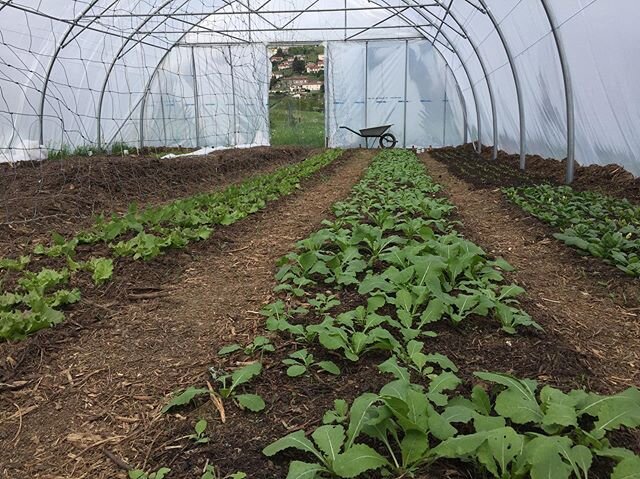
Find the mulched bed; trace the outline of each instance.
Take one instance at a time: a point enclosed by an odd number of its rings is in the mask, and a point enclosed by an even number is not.
[[[214,189],[241,179],[249,174],[269,171],[276,167],[300,161],[312,154],[312,150],[295,147],[259,147],[251,149],[227,150],[202,156],[160,160],[149,151],[149,155],[76,157],[40,162],[23,162],[13,165],[0,163],[0,256],[17,255],[29,243],[49,240],[50,231],[73,235],[81,228],[91,224],[95,215],[125,211],[130,204],[152,205]]]
[[[536,155],[527,155],[525,172],[519,169],[519,155],[499,151],[497,161],[491,161],[492,148],[483,147],[482,155],[478,155],[470,144],[461,146],[437,149],[430,152],[434,158],[445,163],[452,173],[479,188],[492,188],[538,184],[544,182],[555,184],[565,184],[566,160],[546,159]],[[628,200],[640,204],[640,178],[636,178],[622,167],[614,164],[603,166],[598,165],[582,166],[575,164],[575,179],[571,186],[578,190],[591,190]]]

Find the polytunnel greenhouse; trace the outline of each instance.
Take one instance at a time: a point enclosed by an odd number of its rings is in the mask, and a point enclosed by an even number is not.
[[[640,6],[631,0],[367,0],[0,0],[0,439],[0,475],[4,478],[242,479],[425,478],[640,479],[640,29]]]

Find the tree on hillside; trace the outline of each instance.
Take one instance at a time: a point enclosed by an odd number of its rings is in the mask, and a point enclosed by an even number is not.
[[[292,65],[292,69],[295,73],[302,74],[306,72],[306,68],[305,61],[301,59],[295,59],[293,60]]]

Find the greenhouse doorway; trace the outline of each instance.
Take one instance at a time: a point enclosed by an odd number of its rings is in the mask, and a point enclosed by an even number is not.
[[[269,57],[272,64],[272,72],[269,91],[269,116],[271,132],[271,142],[272,146],[293,145],[312,147],[325,147],[325,50],[323,45],[270,45],[268,51]]]

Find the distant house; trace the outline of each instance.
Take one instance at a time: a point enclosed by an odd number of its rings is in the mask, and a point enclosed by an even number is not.
[[[320,65],[316,63],[314,63],[310,62],[306,64],[306,70],[311,73],[318,73],[324,70],[324,69],[323,65]]]
[[[285,89],[287,89],[293,93],[297,93],[305,91],[321,91],[323,82],[304,76],[295,76],[284,79],[281,81]]]
[[[303,87],[307,90],[311,92],[317,91],[321,91],[323,85],[322,81],[315,80],[311,80]]]
[[[270,58],[271,62],[277,63],[282,62],[283,58],[282,56],[274,55]]]
[[[318,63],[322,62],[323,63],[325,58],[325,54],[318,54]]]

